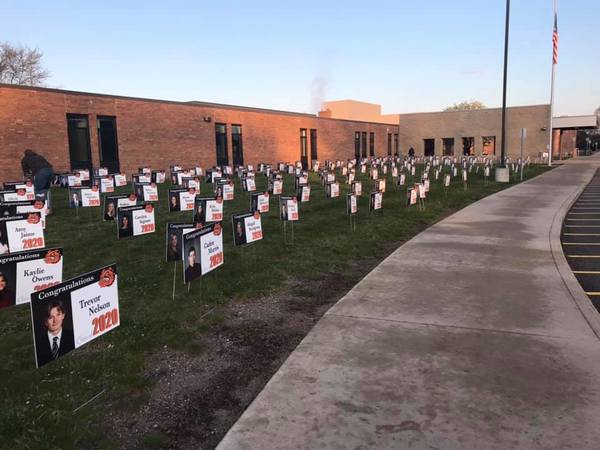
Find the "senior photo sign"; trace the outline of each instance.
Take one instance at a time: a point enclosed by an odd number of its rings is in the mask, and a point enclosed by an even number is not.
[[[151,203],[145,205],[141,205],[119,208],[117,213],[118,221],[118,238],[122,238],[147,234],[155,232],[155,223],[154,208]]]
[[[183,279],[186,284],[198,278],[221,266],[224,262],[223,249],[223,239],[222,228],[219,223],[215,223],[206,227],[183,234],[183,247],[182,256],[184,263]]]
[[[182,248],[183,234],[185,234],[196,229],[195,225],[192,223],[167,223],[166,236],[166,261],[180,261],[182,258]]]
[[[263,239],[261,216],[257,210],[253,212],[250,212],[232,215],[233,234],[234,240],[234,245],[239,246],[248,244]]]
[[[100,191],[98,186],[92,186],[88,188],[69,188],[69,208],[92,207],[96,207],[100,206]]]
[[[347,214],[352,215],[356,214],[358,211],[358,204],[357,197],[355,194],[349,193],[351,194],[347,194]]]
[[[260,213],[269,213],[269,201],[270,195],[267,191],[263,193],[253,193],[251,199],[251,211],[257,211]]]
[[[299,221],[299,216],[298,203],[296,197],[286,197],[280,196],[280,219],[283,221]]]
[[[218,222],[223,220],[223,201],[222,197],[196,197],[194,208],[194,222],[205,224],[205,223]]]
[[[191,211],[194,209],[194,205],[196,196],[196,192],[195,188],[181,188],[177,189],[169,189],[169,209],[171,212],[178,211]]]
[[[370,210],[372,211],[376,211],[381,209],[382,207],[382,202],[383,196],[382,192],[378,191],[376,191],[371,193],[370,198]]]
[[[31,294],[31,310],[33,334],[35,345],[35,360],[38,368],[63,356],[119,326],[120,322],[118,294],[117,266],[113,264],[79,276],[59,284]]]
[[[12,216],[0,217],[0,254],[12,253],[27,250],[33,250],[45,247],[44,233],[40,213],[31,212],[29,213],[17,214]]]
[[[63,257],[63,248],[50,248],[46,249],[22,252],[5,256],[0,256],[0,309],[11,306],[30,302],[31,293],[56,285],[62,281]]]

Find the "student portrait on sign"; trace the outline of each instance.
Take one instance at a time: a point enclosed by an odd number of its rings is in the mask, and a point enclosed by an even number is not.
[[[31,309],[36,358],[36,363],[39,367],[63,356],[75,348],[77,348],[119,326],[118,286],[116,265],[113,264],[88,273],[35,293],[31,294]]]

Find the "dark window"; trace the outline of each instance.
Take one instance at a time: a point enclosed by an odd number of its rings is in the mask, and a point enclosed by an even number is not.
[[[318,160],[317,138],[317,130],[315,129],[311,129],[310,132],[310,141],[311,161]]]
[[[240,166],[244,165],[243,147],[242,132],[242,125],[238,125],[232,124],[232,148],[233,166]]]
[[[371,156],[375,156],[375,134],[374,132],[370,132],[369,137],[369,155]]]
[[[97,116],[98,141],[100,156],[100,165],[107,168],[111,174],[120,172],[119,158],[118,153],[118,142],[117,135],[116,118],[111,116]]]
[[[300,129],[300,140],[301,162],[303,169],[307,169],[308,167],[307,143],[307,129]]]
[[[92,170],[91,147],[90,142],[88,116],[79,114],[67,114],[69,150],[70,156],[71,169],[85,169]]]
[[[475,151],[474,146],[474,137],[463,137],[462,139],[463,151],[463,155],[474,155]]]
[[[387,153],[390,157],[392,154],[392,133],[388,133],[387,136]]]
[[[362,132],[361,135],[361,153],[363,158],[366,158],[367,156],[367,132]]]
[[[357,160],[357,162],[360,158],[360,132],[356,131],[358,132],[355,132],[355,157]]]
[[[227,128],[226,124],[220,123],[215,123],[216,141],[216,164],[219,166],[228,165],[229,161],[228,157],[227,134]]]
[[[428,139],[424,139],[424,155],[427,156],[434,156],[435,154],[435,139],[430,138]]]
[[[398,155],[399,151],[399,144],[398,135],[396,132],[394,135],[394,142],[393,146],[395,154],[396,155]]]
[[[454,154],[454,138],[444,138],[442,139],[443,151],[443,155],[446,156],[453,156]]]

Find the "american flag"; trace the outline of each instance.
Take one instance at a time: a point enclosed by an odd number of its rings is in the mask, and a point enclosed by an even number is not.
[[[557,64],[558,60],[558,49],[559,37],[557,25],[557,16],[555,13],[554,19],[553,38],[552,36],[553,46],[553,64]]]

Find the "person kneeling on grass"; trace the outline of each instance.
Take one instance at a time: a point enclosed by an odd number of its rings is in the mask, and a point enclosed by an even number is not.
[[[21,163],[23,171],[25,177],[33,177],[33,182],[36,194],[46,194],[50,188],[54,173],[52,165],[42,156],[33,151],[34,150],[27,149],[24,153]],[[48,209],[47,213],[50,214],[52,210]]]

